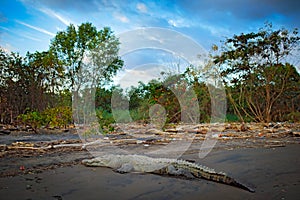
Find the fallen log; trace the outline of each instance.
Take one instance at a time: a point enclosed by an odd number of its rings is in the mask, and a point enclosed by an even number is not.
[[[7,146],[6,150],[23,150],[21,149],[26,150],[45,150],[50,149],[53,147],[50,145],[46,147],[32,147],[16,146]]]
[[[8,145],[6,146],[5,150],[45,150],[61,148],[66,148],[64,147],[69,148],[78,147],[82,148],[83,146],[83,144],[81,143],[73,143],[71,144],[61,144],[53,145],[51,144],[47,146],[38,147],[34,146],[24,146]]]
[[[71,144],[62,144],[52,145],[52,148],[57,148],[72,147],[78,147],[82,148],[83,146],[83,144],[81,143],[73,143]]]
[[[269,145],[264,145],[265,148],[271,148],[284,147],[287,145],[283,144],[271,144]]]

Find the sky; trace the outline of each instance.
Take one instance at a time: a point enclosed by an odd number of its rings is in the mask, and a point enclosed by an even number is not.
[[[300,27],[300,1],[294,0],[179,0],[167,0],[163,1],[159,0],[151,1],[133,0],[129,1],[123,0],[43,0],[0,0],[0,46],[7,51],[19,52],[21,55],[25,55],[27,51],[31,52],[47,50],[51,40],[58,31],[63,31],[71,23],[75,25],[79,25],[85,22],[91,22],[99,30],[107,26],[111,28],[116,35],[120,34],[140,28],[154,27],[172,30],[184,35],[201,45],[204,49],[209,50],[213,44],[219,45],[221,41],[236,34],[258,31],[267,22],[271,22],[275,28],[283,28],[291,29]],[[149,61],[145,61],[139,65],[145,66]],[[174,58],[166,58],[171,61]]]

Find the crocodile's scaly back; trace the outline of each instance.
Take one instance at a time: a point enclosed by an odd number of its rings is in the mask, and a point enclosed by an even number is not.
[[[217,172],[214,170],[201,165],[196,164],[188,161],[172,159],[162,158],[154,158],[146,156],[140,155],[119,155],[110,154],[92,159],[87,160],[83,160],[82,163],[87,166],[94,166],[110,167],[116,169],[116,171],[122,173],[134,171],[137,172],[148,172],[163,175],[167,175],[184,176],[182,177],[201,179],[201,178],[229,185],[240,188],[246,190],[250,192],[254,192],[254,190],[240,183],[234,179],[228,176],[222,172]]]
[[[233,186],[236,187],[246,190],[250,192],[256,192],[251,188],[241,183],[230,177],[225,173],[221,172],[217,172],[214,170],[210,168],[204,166],[189,162],[181,160],[177,160],[176,162],[173,162],[169,164],[169,165],[162,168],[153,172],[155,174],[166,175],[170,175],[181,176],[189,178],[204,179]]]

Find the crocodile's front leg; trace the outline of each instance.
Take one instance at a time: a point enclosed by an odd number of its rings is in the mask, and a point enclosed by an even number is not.
[[[160,169],[161,170],[157,170],[153,173],[158,174],[164,175],[179,176],[183,176],[187,178],[194,178],[194,176],[186,169],[181,168],[177,168],[172,164],[171,164],[167,166]]]
[[[115,172],[122,173],[128,173],[132,171],[133,171],[134,168],[132,164],[128,163],[124,163],[120,168],[114,170]]]

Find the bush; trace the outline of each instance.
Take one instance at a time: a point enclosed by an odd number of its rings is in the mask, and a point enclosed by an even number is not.
[[[59,107],[49,108],[45,110],[42,112],[34,111],[19,115],[18,118],[19,119],[25,124],[31,126],[34,130],[36,133],[36,129],[41,127],[44,126],[48,127],[59,128],[66,127],[67,125],[72,123],[72,111],[70,107],[66,106],[61,106]]]
[[[229,122],[235,122],[239,121],[239,119],[237,115],[233,114],[226,114],[226,121]]]
[[[96,116],[97,116],[100,127],[102,130],[104,135],[105,134],[109,132],[114,131],[114,127],[111,125],[116,122],[115,121],[112,113],[109,112],[100,108],[99,107],[96,111]]]
[[[148,108],[147,110],[143,108],[138,108],[130,110],[130,115],[133,121],[138,121],[147,123],[148,121],[149,123],[149,112]]]
[[[43,119],[44,117],[45,125],[48,127],[56,127],[60,128],[68,126],[67,125],[72,123],[72,111],[70,107],[66,106],[58,106],[60,107],[49,108],[43,111],[42,113]]]
[[[292,112],[287,115],[287,119],[292,122],[300,122],[300,112]]]
[[[19,119],[26,125],[28,125],[32,127],[35,132],[36,132],[37,128],[39,128],[44,125],[44,120],[42,116],[39,112],[35,111],[31,112],[27,112],[29,113],[19,115],[18,118]]]

